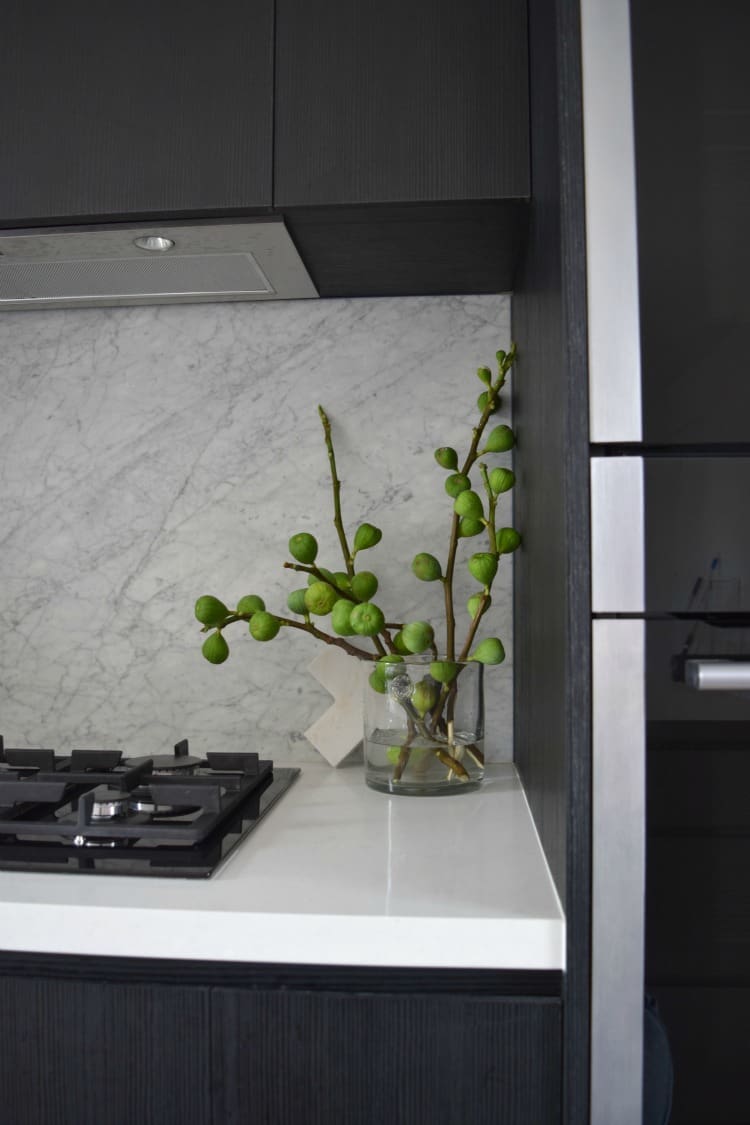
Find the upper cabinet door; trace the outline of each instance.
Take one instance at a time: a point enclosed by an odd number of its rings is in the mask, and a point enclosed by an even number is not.
[[[527,27],[525,0],[422,0],[418,2],[355,0],[277,0],[275,203],[278,207],[524,198],[529,195],[528,140]]]
[[[271,206],[273,105],[273,0],[216,0],[211,5],[190,0],[137,0],[117,5],[88,0],[66,2],[9,0],[4,4],[0,50],[0,226],[99,218],[196,214]]]

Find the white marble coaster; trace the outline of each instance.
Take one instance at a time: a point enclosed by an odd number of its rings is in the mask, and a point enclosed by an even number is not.
[[[334,647],[328,647],[318,654],[308,667],[309,672],[334,698],[334,703],[304,732],[306,737],[320,754],[333,766],[338,766],[361,743],[363,734],[362,699],[362,667],[357,659]]]

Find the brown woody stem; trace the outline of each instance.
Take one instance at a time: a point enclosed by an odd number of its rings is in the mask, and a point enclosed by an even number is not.
[[[347,572],[350,577],[354,574],[353,559],[347,541],[343,526],[340,497],[341,483],[337,475],[335,456],[331,433],[331,426],[327,414],[319,404],[318,411],[323,425],[325,442],[328,454],[333,493],[334,509],[334,525],[336,529],[345,563]]]

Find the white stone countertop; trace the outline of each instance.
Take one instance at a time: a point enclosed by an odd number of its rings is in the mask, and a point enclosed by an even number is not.
[[[515,768],[509,764],[492,765],[482,790],[450,797],[431,798],[389,797],[366,788],[361,765],[338,768],[306,763],[297,781],[211,879],[180,879],[0,871],[0,949],[70,954],[360,966],[515,969],[563,969],[565,954],[565,922]]]

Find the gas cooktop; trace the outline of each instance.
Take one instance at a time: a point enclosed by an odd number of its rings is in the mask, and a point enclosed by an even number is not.
[[[131,758],[111,749],[73,750],[69,757],[57,756],[53,750],[6,748],[0,735],[0,869],[197,878],[210,876],[288,789],[301,770],[275,767],[256,753],[207,752],[204,758],[190,755],[187,739],[178,743],[171,754]]]

